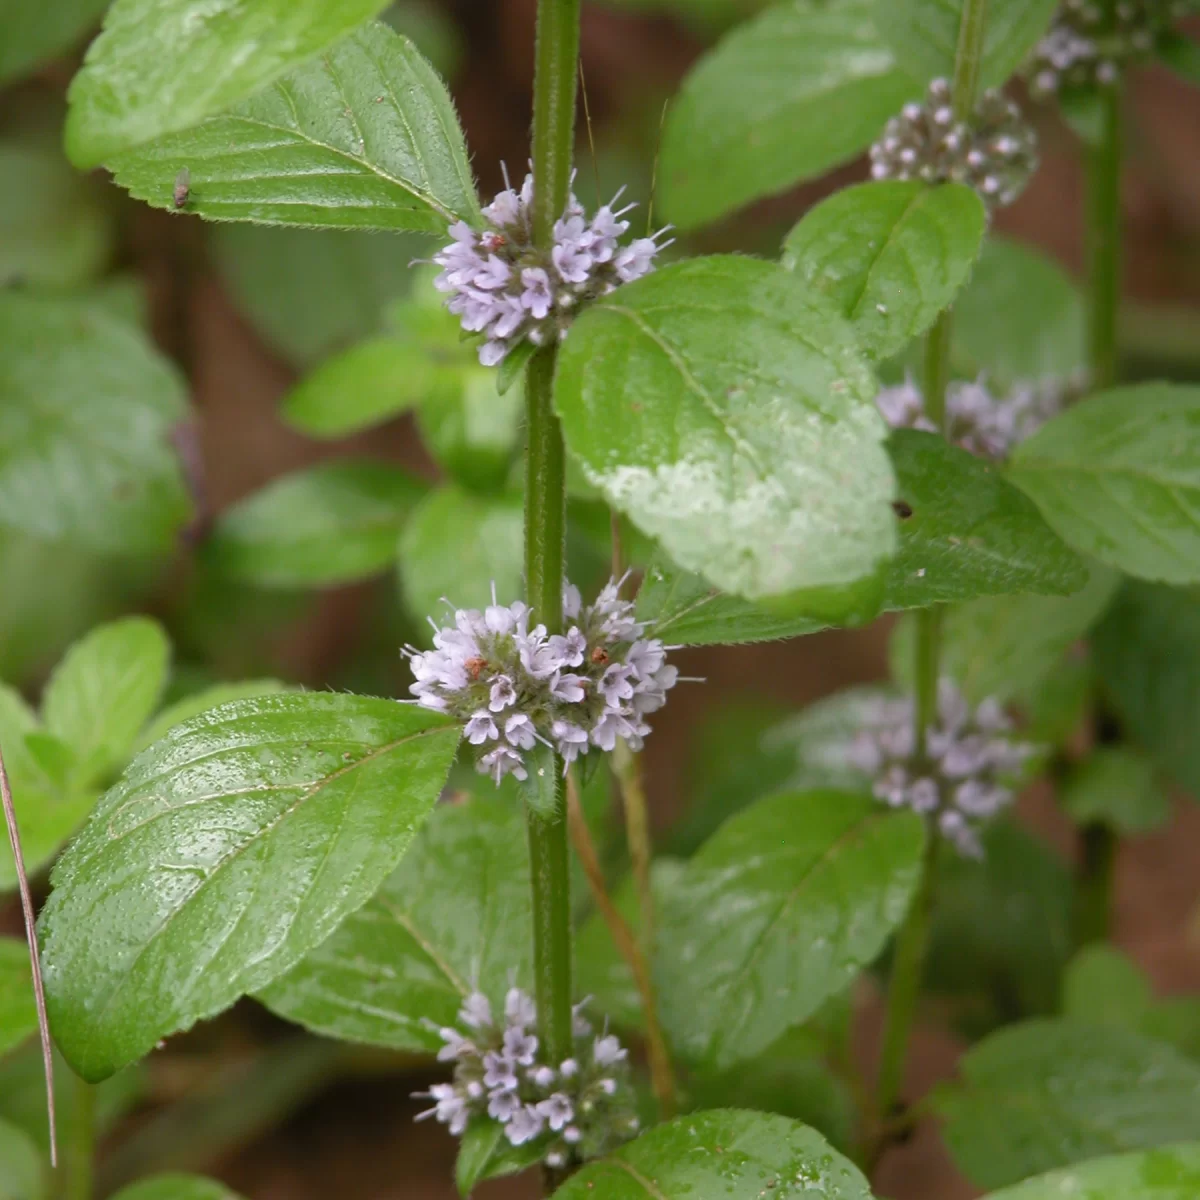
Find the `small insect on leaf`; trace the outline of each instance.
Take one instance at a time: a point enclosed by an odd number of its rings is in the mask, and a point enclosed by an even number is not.
[[[185,207],[188,201],[190,192],[190,170],[185,166],[178,173],[175,180],[173,194],[174,205],[177,210]]]

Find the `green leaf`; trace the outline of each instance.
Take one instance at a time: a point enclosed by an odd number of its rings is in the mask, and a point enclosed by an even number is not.
[[[64,137],[68,155],[78,168],[91,168],[106,162],[119,152],[193,125],[234,106],[343,37],[384,8],[384,0],[260,0],[249,6],[233,0],[115,0],[107,14],[102,33],[90,46],[83,67],[72,82]]]
[[[1079,291],[1059,266],[1032,248],[1016,242],[996,237],[987,239],[970,281],[955,302],[952,357],[956,369],[966,377],[985,372],[992,385],[1003,388],[1022,382],[1047,378],[1070,379],[1087,366],[1084,305]]]
[[[626,287],[582,314],[560,352],[554,396],[569,448],[584,468],[587,478],[686,569],[700,572],[723,590],[753,600],[767,598],[783,613],[832,619],[865,614],[876,605],[879,567],[895,548],[892,472],[881,444],[886,430],[874,403],[876,388],[844,325],[791,274],[772,264],[730,255],[676,263]]]
[[[756,199],[777,193],[803,180],[816,177],[863,152],[915,90],[874,27],[874,0],[841,0],[836,4],[787,0],[737,28],[692,69],[669,111],[663,132],[658,187],[663,213],[684,230],[706,224]]]
[[[1070,647],[1084,637],[1108,607],[1120,579],[1114,572],[1093,565],[1089,582],[1080,590],[1067,597],[1029,595],[987,598],[953,608],[945,614],[942,639],[943,670],[958,682],[970,700],[979,702],[990,696],[1003,700],[1026,697],[1057,667]],[[897,679],[908,679],[911,668],[911,624],[905,621],[897,629],[889,655]]]
[[[34,1033],[38,1027],[28,947],[23,939],[0,937],[0,1057]]]
[[[660,557],[646,572],[638,597],[638,620],[653,622],[654,635],[671,644],[694,645],[732,644],[779,640],[814,633],[826,627],[824,623],[804,617],[787,617],[763,610],[738,597],[727,595],[711,585],[701,576],[679,570]]]
[[[397,539],[427,488],[400,467],[376,461],[332,461],[282,477],[223,513],[203,550],[207,564],[223,576],[262,587],[295,588],[336,585],[376,575],[393,561]]]
[[[187,695],[167,706],[142,730],[135,744],[135,750],[139,752],[148,747],[186,720],[232,701],[279,693],[288,689],[287,685],[275,679],[261,679],[217,684]]]
[[[493,582],[501,604],[518,595],[523,577],[523,506],[520,496],[480,497],[453,486],[436,489],[416,508],[400,539],[398,564],[401,587],[410,613],[419,619],[444,611],[443,597],[457,608],[483,608],[489,601]]]
[[[537,349],[533,343],[527,340],[520,343],[507,354],[496,374],[496,389],[501,396],[507,394],[514,384],[523,377],[526,365]]]
[[[875,15],[880,32],[892,46],[900,63],[922,82],[937,77],[953,78],[956,50],[966,0],[875,0]],[[1005,83],[1045,32],[1057,8],[1058,0],[994,0],[988,5],[986,31],[981,64],[980,83],[982,87],[998,87]]]
[[[1148,383],[1091,396],[1055,417],[1015,450],[1008,476],[1034,500],[1049,523],[1074,547],[1133,576],[1172,583],[1200,582],[1200,388]]]
[[[179,170],[188,169],[192,181],[185,211],[215,220],[247,220],[266,224],[419,231],[444,235],[449,221],[478,219],[478,206],[461,131],[445,86],[410,41],[376,22],[348,36],[331,50],[229,111],[110,160],[117,183],[153,206],[174,210],[174,184]],[[349,0],[347,8],[379,7],[378,0]],[[293,4],[293,0],[267,0],[262,11]],[[336,0],[303,0],[302,8]]]
[[[0,286],[16,285],[52,289],[69,289],[87,284],[101,274],[112,252],[113,231],[110,211],[102,202],[93,181],[83,178],[69,166],[57,146],[4,142],[0,144]],[[9,35],[5,15],[0,15],[0,27]],[[42,12],[45,6],[29,6]]]
[[[1077,824],[1100,822],[1122,834],[1142,833],[1164,826],[1170,819],[1170,800],[1158,782],[1153,764],[1136,751],[1126,747],[1100,746],[1070,773],[1059,796],[1062,806]]]
[[[339,438],[371,428],[414,407],[430,387],[436,368],[423,348],[388,336],[366,340],[322,363],[295,386],[283,400],[282,415],[289,424],[311,436],[324,439]]]
[[[222,1010],[290,969],[369,899],[400,859],[437,798],[458,744],[459,731],[431,713],[391,701],[325,693],[270,696],[227,704],[179,726],[138,758],[59,861],[40,924],[48,1005],[58,1045],[77,1072],[90,1080],[101,1079],[144,1054],[160,1039]]]
[[[123,1189],[114,1196],[112,1200],[240,1200],[235,1193],[217,1181],[194,1175],[176,1174],[164,1174],[139,1181]]]
[[[42,64],[74,46],[99,18],[108,5],[109,0],[56,0],[42,4],[30,4],[25,0],[0,0],[0,26],[4,31],[4,38],[0,42],[0,82],[4,83],[31,72]]]
[[[1001,1030],[976,1045],[959,1061],[960,1083],[938,1090],[933,1105],[945,1122],[944,1137],[958,1168],[980,1188],[1000,1188],[1036,1174],[1115,1151],[1140,1150],[1200,1136],[1200,1064],[1189,1062],[1170,1047],[1129,1031],[1066,1020],[1036,1020]]]
[[[488,1179],[519,1172],[540,1162],[545,1152],[544,1145],[536,1142],[517,1147],[511,1146],[505,1135],[505,1126],[498,1121],[485,1118],[473,1120],[461,1138],[455,1168],[455,1180],[460,1196],[468,1197],[477,1184]]]
[[[803,1022],[879,953],[891,932],[903,918],[915,886],[924,837],[924,824],[915,814],[892,812],[866,796],[829,791],[787,792],[760,801],[727,821],[693,858],[661,906],[658,971],[663,1022],[680,1056],[722,1070],[760,1054],[788,1029]]]
[[[1173,31],[1168,31],[1159,37],[1156,48],[1157,57],[1180,77],[1195,86],[1200,86],[1200,47],[1194,39],[1184,34]]]
[[[0,360],[0,521],[47,540],[62,539],[92,550],[133,555],[165,552],[189,517],[190,505],[169,439],[172,429],[186,415],[183,380],[140,331],[89,306],[0,292],[0,342],[6,349]]]
[[[51,676],[43,697],[43,717],[47,729],[73,750],[75,768],[72,778],[75,786],[104,785],[110,774],[124,764],[141,729],[158,706],[167,678],[172,650],[165,632],[157,622],[143,617],[130,617],[99,627],[71,647]]]
[[[1200,1143],[1190,1143],[1126,1155],[1111,1155],[1025,1181],[1013,1187],[990,1195],[986,1200],[1061,1200],[1065,1197],[1077,1197],[1081,1200],[1190,1200],[1200,1193]]]
[[[1062,595],[1080,590],[1089,577],[1081,559],[1049,528],[1032,503],[1001,476],[999,468],[947,443],[940,435],[900,429],[891,436],[889,447],[897,477],[897,497],[904,503],[899,552],[888,565],[884,605],[889,610],[923,607],[936,603],[956,603],[990,595],[1030,592]]]
[[[312,367],[327,356],[381,331],[385,306],[408,293],[412,277],[408,264],[429,251],[428,238],[414,235],[357,231],[222,224],[211,231],[211,243],[217,266],[236,302],[268,344],[298,368]],[[318,434],[318,429],[297,420],[297,426]]]
[[[1083,949],[1069,964],[1063,983],[1063,1013],[1069,1018],[1094,1024],[1137,1030],[1151,1006],[1153,998],[1150,983],[1128,957],[1111,946],[1097,944]]]
[[[1200,599],[1186,590],[1127,582],[1093,637],[1093,651],[1102,686],[1130,735],[1194,797],[1200,797],[1200,745],[1195,734],[1200,717]]]
[[[871,182],[841,190],[811,209],[784,241],[783,266],[795,271],[814,289],[824,294],[851,324],[861,347],[876,360],[891,356],[929,328],[967,280],[983,242],[987,218],[981,201],[973,190],[959,183],[933,188],[922,182]]]
[[[335,933],[256,997],[278,1015],[325,1036],[399,1049],[433,1051],[443,1045],[435,1027],[453,1025],[464,996],[477,988],[499,1005],[513,977],[526,985],[531,974],[531,910],[525,830],[517,809],[492,799],[437,807],[400,864],[370,901],[344,921]]]
[[[815,1130],[781,1116],[726,1109],[719,1109],[686,1115],[654,1128],[606,1158],[586,1165],[555,1193],[555,1200],[690,1200],[721,1195],[733,1200],[760,1200],[778,1186],[781,1199],[791,1195],[810,1200],[871,1200],[869,1185],[856,1166],[834,1150]]]
[[[4,1200],[43,1200],[48,1194],[47,1172],[40,1152],[29,1135],[16,1126],[0,1119],[0,1197]]]

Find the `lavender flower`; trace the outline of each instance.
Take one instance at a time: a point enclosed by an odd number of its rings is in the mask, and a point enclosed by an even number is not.
[[[564,591],[564,614],[570,623],[565,634],[550,636],[541,624],[529,629],[529,609],[519,601],[505,608],[494,603],[484,611],[456,610],[453,625],[436,630],[433,651],[407,650],[415,680],[410,689],[419,704],[452,715],[462,722],[467,743],[477,748],[477,769],[499,783],[508,773],[525,780],[528,773],[524,755],[539,741],[554,748],[568,765],[593,748],[611,752],[618,737],[639,750],[650,728],[644,717],[662,707],[679,674],[666,660],[666,648],[659,640],[644,637],[645,625],[634,618],[634,606],[620,597],[617,582],[609,582],[591,606],[583,606],[577,589],[569,586]]]
[[[580,306],[652,271],[656,255],[670,242],[661,241],[668,229],[622,246],[620,239],[629,229],[629,221],[622,219],[635,205],[616,210],[620,193],[588,222],[582,207],[572,194],[565,212],[554,226],[554,243],[548,254],[534,245],[532,225],[533,179],[528,175],[519,193],[508,186],[482,211],[487,225],[481,233],[460,220],[450,227],[451,242],[432,258],[443,271],[434,282],[438,290],[448,294],[447,309],[459,316],[465,332],[486,335],[478,354],[483,365],[497,365],[522,340],[540,346],[563,338]]]
[[[907,103],[900,115],[889,121],[881,138],[871,147],[872,176],[876,179],[923,180],[930,183],[957,181],[974,188],[989,210],[1012,203],[1024,188],[1037,165],[1035,133],[1024,121],[1017,106],[997,91],[984,92],[970,121],[955,120],[949,82],[943,78],[930,83],[925,104]]]
[[[456,1063],[453,1082],[434,1085],[425,1095],[435,1103],[417,1116],[418,1121],[432,1117],[459,1137],[473,1120],[489,1118],[502,1124],[507,1141],[514,1147],[540,1141],[543,1161],[557,1168],[602,1155],[637,1133],[625,1048],[611,1034],[598,1037],[578,1005],[575,1011],[574,1056],[556,1067],[536,1058],[539,1044],[535,1003],[523,990],[513,987],[506,995],[503,1024],[492,1021],[488,999],[477,993],[467,998],[461,1014],[471,1017],[471,1038],[450,1027],[437,1030],[444,1043],[437,1059]],[[485,1012],[488,1019],[480,1025],[474,1022]]]
[[[972,709],[951,681],[943,679],[939,683],[937,724],[926,730],[926,752],[919,761],[916,755],[914,701],[910,698],[882,700],[867,710],[864,726],[852,741],[828,748],[827,763],[850,767],[872,777],[874,796],[892,807],[907,807],[921,814],[966,857],[982,857],[980,826],[1010,803],[1014,795],[1007,781],[1035,751],[1034,746],[1011,739],[1013,726],[999,703],[991,699]]]
[[[947,434],[949,440],[976,455],[995,460],[1005,459],[1019,443],[1029,437],[1066,405],[1083,386],[1083,380],[1062,381],[1049,379],[1035,383],[1020,383],[1003,396],[992,393],[982,376],[974,382],[954,381],[948,386],[946,394]],[[877,407],[892,428],[913,428],[936,432],[937,427],[926,414],[923,395],[910,376],[902,384],[884,388],[877,394]]]

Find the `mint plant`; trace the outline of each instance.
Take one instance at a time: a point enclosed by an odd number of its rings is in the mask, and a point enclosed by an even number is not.
[[[1119,342],[1125,80],[1151,58],[1200,79],[1175,0],[798,0],[693,5],[699,27],[729,29],[688,74],[665,116],[652,213],[613,197],[590,213],[576,196],[581,0],[538,0],[529,174],[483,203],[448,85],[406,32],[429,29],[375,0],[114,0],[70,87],[62,142],[71,163],[176,218],[220,222],[215,256],[273,343],[305,371],[281,404],[288,424],[330,441],[412,411],[439,483],[374,458],[341,458],[284,475],[214,515],[196,467],[186,380],[101,275],[103,219],[79,196],[71,233],[0,248],[16,267],[0,295],[0,523],[14,536],[125,564],[133,596],[186,537],[209,584],[233,606],[396,573],[409,676],[394,698],[171,674],[171,637],[145,616],[89,624],[31,703],[16,687],[0,687],[0,774],[15,858],[0,861],[0,890],[23,889],[30,945],[0,943],[0,1183],[23,1200],[57,1194],[75,1200],[113,1190],[93,1175],[95,1133],[138,1092],[137,1069],[161,1044],[249,998],[323,1041],[421,1054],[436,1072],[417,1113],[457,1139],[456,1188],[531,1169],[543,1194],[571,1198],[786,1196],[871,1200],[882,1160],[931,1115],[960,1172],[994,1199],[1175,1200],[1200,1193],[1200,1000],[1155,1000],[1147,978],[1111,944],[1115,861],[1123,841],[1171,820],[1169,788],[1200,789],[1195,671],[1200,664],[1200,389],[1182,383],[1122,381]],[[683,680],[672,657],[685,647],[772,641],[894,615],[889,680],[763,720],[718,705],[718,767],[670,854],[653,850],[642,748]],[[1069,121],[1088,163],[1086,284],[994,230],[1038,166],[1033,104]],[[694,253],[703,226],[865,155],[867,180],[837,190],[803,214],[772,256]],[[58,0],[4,28],[0,77],[20,77],[82,35],[104,6]],[[939,1019],[968,1040],[954,1080],[918,1097],[905,1086],[914,1025]],[[1040,779],[1076,828],[1077,862],[1070,867],[1015,821],[1016,793]],[[305,254],[314,275],[362,303],[359,315],[333,328],[284,282]],[[211,1179],[165,1173],[125,1186],[119,1200],[206,1200],[231,1194]],[[43,1017],[53,1130],[32,1122],[19,1063]],[[40,163],[55,192],[84,186],[44,147],[0,147],[0,161]],[[882,1006],[883,1043],[865,1071],[854,1024],[865,995]],[[623,837],[605,828],[609,788],[622,801]]]

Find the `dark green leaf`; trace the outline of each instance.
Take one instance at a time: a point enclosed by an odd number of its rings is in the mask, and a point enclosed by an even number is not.
[[[1178,32],[1170,31],[1160,36],[1156,49],[1160,60],[1183,79],[1196,86],[1200,86],[1200,47],[1194,39]]]
[[[33,1034],[38,1026],[28,948],[23,939],[0,937],[0,1057]]]
[[[166,136],[110,160],[117,182],[138,199],[173,211],[176,174],[186,167],[192,180],[185,211],[216,220],[249,220],[267,224],[420,231],[445,235],[447,224],[458,218],[476,220],[478,207],[461,130],[445,86],[410,41],[376,22],[351,34],[326,53],[229,111]],[[345,8],[379,7],[378,0],[350,0]],[[270,0],[261,6],[264,13],[294,0]],[[336,0],[304,0],[297,8],[319,3],[337,7]],[[120,0],[127,5],[158,0]]]
[[[868,1183],[856,1167],[831,1147],[817,1132],[786,1117],[728,1109],[718,1109],[683,1116],[653,1129],[606,1158],[585,1166],[555,1193],[556,1200],[696,1200],[723,1195],[731,1200],[760,1200],[763,1196],[802,1197],[806,1200],[871,1200]]]
[[[0,27],[5,31],[0,43],[0,82],[5,82],[30,72],[44,62],[71,48],[98,21],[110,0],[57,0],[32,5],[25,0],[0,0]]]
[[[165,1174],[142,1180],[121,1190],[112,1200],[240,1200],[235,1193],[217,1181],[198,1176],[179,1174]]]
[[[499,602],[508,603],[519,595],[523,573],[523,508],[520,496],[484,498],[452,486],[435,489],[415,511],[400,540],[399,555],[400,582],[410,613],[420,620],[444,611],[443,598],[458,608],[482,607],[488,603],[493,582]]]
[[[0,1119],[0,1196],[5,1200],[43,1200],[48,1194],[47,1172],[40,1153],[36,1145],[26,1132],[6,1121]]]
[[[1065,1197],[1077,1197],[1081,1200],[1191,1200],[1200,1193],[1200,1143],[1191,1143],[1126,1155],[1112,1155],[1031,1179],[989,1196],[986,1200],[1061,1200]]]
[[[1133,576],[1172,583],[1200,582],[1200,388],[1148,383],[1094,395],[1059,414],[1015,450],[1008,476],[1034,500],[1049,523],[1074,547]]]
[[[986,227],[984,207],[975,192],[961,183],[932,188],[921,182],[871,182],[839,191],[809,211],[784,242],[783,266],[796,271],[812,288],[826,295],[851,324],[861,347],[875,359],[890,357],[931,326],[966,281],[979,254]]]
[[[485,1118],[473,1120],[461,1139],[455,1167],[455,1180],[460,1196],[468,1197],[477,1184],[491,1178],[515,1173],[537,1164],[545,1152],[544,1144],[536,1142],[517,1147],[512,1146],[505,1136],[505,1126],[499,1122]]]
[[[1170,800],[1158,782],[1153,764],[1136,751],[1126,747],[1100,746],[1070,773],[1064,785],[1060,796],[1063,809],[1078,823],[1100,822],[1122,834],[1142,833],[1163,826],[1170,819]]]
[[[276,693],[286,690],[286,684],[274,679],[262,679],[219,684],[191,693],[164,708],[142,731],[138,737],[135,748],[139,752],[151,745],[182,722],[218,706],[237,700]]]
[[[1153,999],[1150,983],[1128,957],[1111,946],[1097,944],[1083,949],[1070,963],[1063,982],[1063,1012],[1066,1017],[1096,1025],[1138,1030],[1151,1007]]]
[[[998,467],[947,443],[938,435],[911,430],[897,430],[888,443],[897,477],[897,497],[911,514],[900,520],[900,549],[888,566],[884,605],[890,611],[973,600],[983,596],[1026,592],[1064,594],[1078,591],[1088,579],[1082,560],[1050,529],[1029,500],[1002,478]]]
[[[182,724],[136,760],[120,783],[108,793],[54,871],[55,889],[42,913],[41,928],[48,1003],[59,1046],[80,1075],[95,1081],[146,1053],[159,1039],[216,1013],[290,969],[373,894],[404,853],[436,800],[457,746],[459,730],[424,710],[390,701],[323,693],[270,696],[227,704]]]
[[[937,77],[952,78],[955,72],[956,49],[966,0],[875,0],[877,21],[880,31],[893,46],[899,62],[917,79],[923,81]],[[993,0],[988,4],[980,80],[983,87],[997,87],[1004,84],[1046,31],[1057,7],[1058,0]]]
[[[106,553],[148,554],[165,551],[188,518],[190,505],[169,439],[173,427],[185,417],[184,385],[177,371],[138,330],[89,306],[0,292],[0,342],[6,349],[0,360],[0,520],[43,539],[60,539]]]
[[[500,395],[505,395],[516,382],[523,377],[525,366],[538,348],[528,341],[524,341],[507,354],[497,373],[496,389]]]
[[[1094,636],[1094,655],[1101,683],[1128,731],[1192,796],[1200,798],[1200,739],[1195,735],[1200,719],[1200,599],[1186,590],[1127,582]]]
[[[823,623],[804,617],[789,618],[765,611],[738,597],[725,594],[698,575],[682,571],[661,558],[647,570],[638,598],[638,619],[653,622],[653,635],[673,644],[698,645],[746,643],[775,640],[806,635],[826,627]]]
[[[433,1026],[453,1025],[464,996],[478,988],[498,1005],[511,981],[528,982],[532,944],[527,840],[518,809],[492,799],[437,807],[397,869],[364,907],[347,918],[335,933],[257,996],[276,1013],[326,1036],[400,1049],[434,1051],[443,1045]]]
[[[868,797],[835,791],[788,792],[765,799],[730,819],[697,853],[660,907],[658,970],[662,1016],[673,1044],[682,1057],[722,1070],[760,1054],[788,1029],[803,1022],[878,954],[907,909],[915,883],[924,837],[924,824],[915,814],[891,812]]]
[[[376,574],[393,562],[398,537],[427,488],[398,466],[363,460],[330,462],[277,479],[223,514],[204,550],[206,562],[223,576],[262,587],[298,588],[341,584]]]
[[[781,191],[855,157],[873,141],[888,120],[916,91],[875,29],[875,0],[843,0],[835,5],[806,0],[786,0],[735,30],[691,71],[669,111],[664,131],[659,176],[659,199],[666,218],[685,229],[708,223],[755,199]]]
[[[73,754],[74,768],[70,782],[77,787],[101,786],[128,759],[138,733],[158,706],[167,678],[172,647],[158,622],[142,617],[130,617],[99,627],[71,647],[51,676],[43,697],[43,717],[47,730],[63,741]]]
[[[569,447],[590,480],[683,568],[700,572],[725,591],[753,600],[770,598],[772,606],[790,615],[842,618],[870,611],[878,597],[878,570],[895,546],[892,470],[880,443],[886,431],[874,403],[875,385],[842,322],[793,275],[772,264],[729,255],[676,263],[623,288],[582,315],[561,350],[554,395]]]
[[[977,1186],[995,1189],[1049,1170],[1117,1151],[1145,1149],[1200,1136],[1200,1065],[1188,1061],[1170,1047],[1129,1031],[1066,1020],[1037,1020],[1004,1029],[974,1046],[958,1063],[962,1081],[935,1094],[935,1107],[945,1122],[944,1135],[957,1165]]]
[[[121,151],[193,125],[243,101],[296,66],[337,42],[384,7],[384,0],[259,0],[251,6],[228,0],[115,0],[106,16],[103,32],[90,46],[83,69],[75,76],[70,90],[65,142],[70,160],[80,168],[96,167]]]

